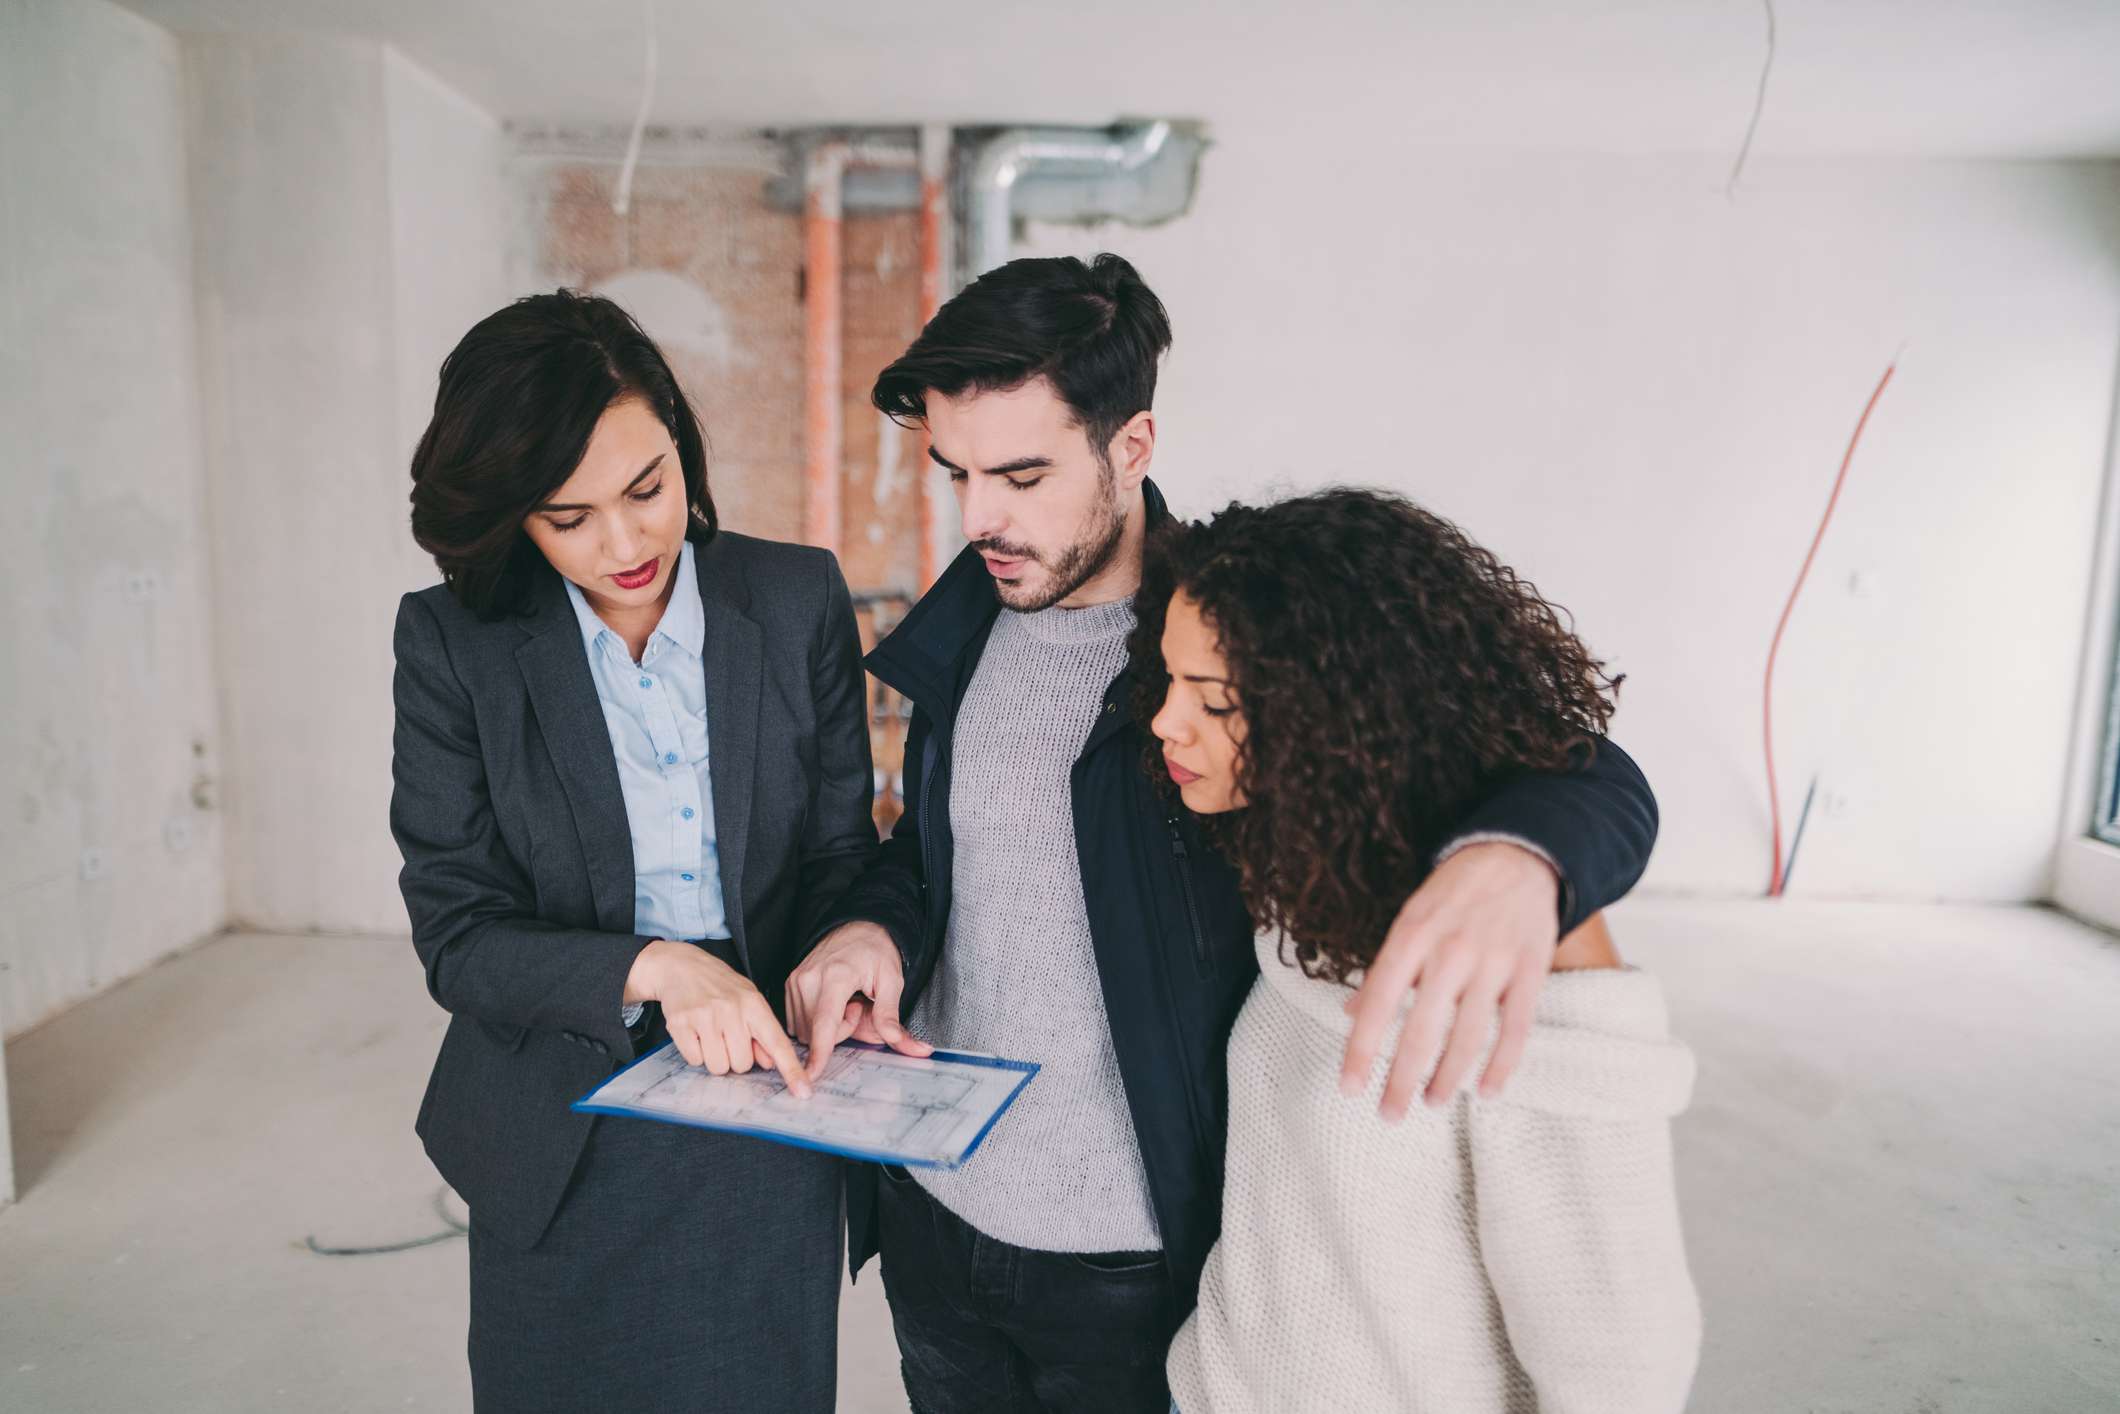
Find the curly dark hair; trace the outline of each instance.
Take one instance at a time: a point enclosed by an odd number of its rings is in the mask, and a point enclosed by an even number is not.
[[[1282,928],[1306,973],[1342,981],[1371,962],[1400,905],[1431,868],[1435,853],[1478,797],[1515,773],[1564,769],[1584,759],[1611,716],[1617,684],[1536,589],[1449,523],[1398,495],[1334,488],[1265,506],[1230,505],[1205,523],[1167,522],[1150,538],[1132,648],[1136,716],[1145,726],[1160,708],[1169,682],[1160,643],[1173,592],[1186,594],[1218,637],[1245,728],[1236,774],[1247,808],[1203,819],[1203,827],[1236,868],[1247,907],[1259,926]],[[1166,790],[1175,791],[1152,733],[1146,766]]]

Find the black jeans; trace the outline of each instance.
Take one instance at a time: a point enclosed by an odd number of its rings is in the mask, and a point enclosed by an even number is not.
[[[928,1196],[902,1168],[886,1167],[878,1183],[882,1274],[901,1354],[904,1383],[915,1414],[1056,1414],[1076,1410],[1105,1414],[1166,1414],[1171,1404],[1163,1369],[1168,1346],[1180,1320],[1162,1253],[1070,1254],[1023,1249],[983,1235]]]

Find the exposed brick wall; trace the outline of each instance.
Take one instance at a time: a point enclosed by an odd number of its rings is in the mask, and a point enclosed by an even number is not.
[[[528,204],[540,226],[529,239],[542,284],[601,289],[644,271],[673,276],[706,297],[723,321],[721,338],[688,342],[663,337],[661,312],[620,297],[659,340],[703,421],[710,448],[710,485],[725,526],[781,541],[800,538],[803,506],[803,240],[800,214],[773,208],[765,199],[766,173],[744,168],[657,165],[637,168],[628,215],[611,209],[618,168],[609,164],[555,162],[528,169],[539,199]],[[918,332],[919,241],[917,212],[849,215],[844,222],[843,568],[856,595],[917,589],[919,538],[916,492],[926,472],[918,436],[888,424],[867,402],[871,380]],[[894,698],[872,682],[872,740],[884,788],[878,792],[879,821],[893,819],[902,729]],[[878,612],[863,609],[864,647],[875,641]],[[881,624],[887,631],[897,612],[884,605]]]

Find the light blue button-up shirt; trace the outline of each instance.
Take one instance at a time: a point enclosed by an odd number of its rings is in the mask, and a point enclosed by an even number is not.
[[[677,941],[729,937],[713,819],[709,737],[703,651],[705,620],[697,585],[693,543],[683,544],[668,605],[637,664],[619,635],[602,622],[573,581],[564,584],[585,641],[588,661],[612,746],[630,830],[635,873],[634,933]],[[638,1018],[639,1008],[626,1008],[628,1025]]]

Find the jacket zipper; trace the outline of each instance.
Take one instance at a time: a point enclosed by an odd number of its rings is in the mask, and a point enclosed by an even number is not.
[[[1206,942],[1199,915],[1189,861],[1189,853],[1184,843],[1177,815],[1171,815],[1167,820],[1172,846],[1186,911],[1192,934],[1196,961],[1203,974],[1207,971],[1209,961]]]

